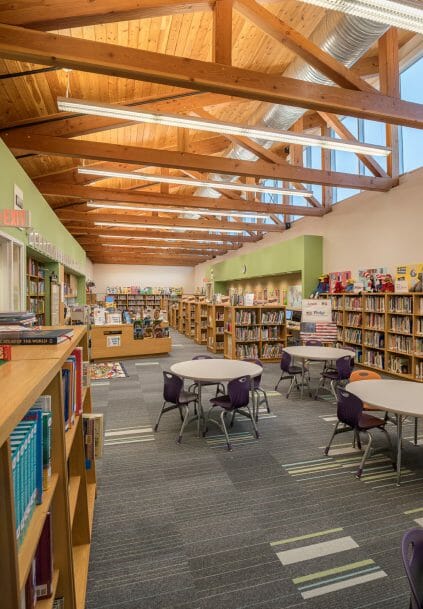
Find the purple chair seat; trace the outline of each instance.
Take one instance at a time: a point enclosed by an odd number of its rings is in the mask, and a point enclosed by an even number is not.
[[[187,404],[189,403],[197,400],[197,396],[195,393],[183,390],[182,389],[179,396],[179,400],[178,400],[180,404]]]
[[[374,416],[367,414],[363,412],[360,417],[358,421],[357,427],[361,430],[365,430],[370,429],[377,427],[384,426],[385,422],[384,420]]]
[[[301,366],[293,365],[288,368],[288,373],[291,374],[302,374],[302,370]]]
[[[234,407],[228,394],[223,396],[221,396],[211,399],[210,402],[216,406],[220,406],[222,408],[229,411],[234,409]]]
[[[328,371],[323,371],[322,374],[323,377],[329,379],[337,380],[339,375],[337,370],[326,370]]]
[[[419,528],[413,528],[405,533],[402,540],[402,558],[410,589],[411,595],[409,609],[423,609],[423,529]]]

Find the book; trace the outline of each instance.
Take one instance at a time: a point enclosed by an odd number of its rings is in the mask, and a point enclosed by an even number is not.
[[[14,332],[3,332],[0,327],[0,345],[8,344],[21,345],[32,345],[59,344],[70,339],[73,335],[73,329],[43,330],[26,330]]]
[[[29,572],[25,587],[25,606],[24,604],[25,609],[35,609],[37,601],[36,591],[35,584],[35,575],[36,571],[35,560],[33,560],[31,564],[30,572]]]
[[[38,408],[31,408],[24,417],[22,421],[34,421],[36,425],[35,431],[36,439],[36,453],[35,462],[36,486],[37,492],[36,501],[37,505],[42,503],[43,484],[43,420],[42,422],[43,414],[42,409]]]
[[[51,466],[51,439],[52,417],[52,413],[47,411],[42,413],[43,437],[43,466],[42,485],[43,491],[48,490],[50,484],[52,471]]]
[[[83,413],[84,425],[84,429],[87,428],[87,433],[91,433],[91,437],[85,444],[90,448],[89,458],[100,458],[103,456],[104,440],[104,416],[100,413]],[[91,424],[87,424],[89,420]],[[94,448],[94,451],[91,449]]]
[[[62,368],[62,383],[63,391],[64,411],[65,431],[69,430],[71,423],[70,400],[70,373],[69,369]]]
[[[30,326],[36,323],[36,315],[32,312],[0,312],[0,325],[15,325]]]
[[[83,409],[82,393],[83,389],[83,347],[76,347],[72,353],[72,355],[75,359],[75,372],[76,376],[75,380],[76,392],[75,398],[76,408],[76,414],[79,415],[82,413]]]
[[[48,511],[39,540],[35,556],[35,590],[36,598],[40,599],[52,597],[53,565],[52,531],[51,515]]]
[[[2,345],[4,346],[0,346],[0,360],[3,361],[10,361],[12,358],[12,349],[10,345]]]

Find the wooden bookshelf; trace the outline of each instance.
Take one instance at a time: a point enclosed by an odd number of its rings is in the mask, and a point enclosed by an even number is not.
[[[65,432],[63,412],[62,365],[76,346],[83,346],[84,360],[88,360],[88,345],[86,327],[75,326],[73,339],[59,345],[33,346],[13,346],[13,360],[0,367],[0,382],[3,406],[0,410],[0,521],[0,554],[2,558],[2,568],[0,572],[0,588],[2,592],[2,606],[14,609],[20,607],[20,596],[26,581],[48,510],[52,515],[54,575],[53,580],[54,596],[65,598],[65,609],[83,609],[85,598],[86,578],[80,577],[81,572],[87,573],[96,484],[95,463],[86,471],[82,417],[78,417],[69,431]],[[52,475],[49,489],[43,493],[43,503],[36,507],[21,545],[17,545],[15,531],[15,512],[9,436],[31,406],[40,395],[50,395],[52,408]],[[83,392],[85,412],[91,412],[91,398],[90,387],[86,387]],[[50,609],[53,604],[54,597],[37,602],[37,609]]]
[[[208,317],[207,322],[207,349],[214,353],[224,353],[224,314],[225,306],[223,305],[211,304],[207,306]]]
[[[133,294],[107,294],[107,296],[113,296],[115,307],[119,310],[135,310],[143,308],[161,309],[162,301],[162,297],[159,295]]]
[[[189,304],[187,300],[183,299],[180,301],[179,308],[179,312],[178,331],[182,334],[186,334],[186,328],[188,316],[188,312]]]
[[[280,305],[261,305],[257,306],[225,306],[224,311],[224,357],[234,359],[258,358],[263,361],[272,362],[280,361],[282,350],[287,341],[286,328],[285,307]]]
[[[203,345],[207,345],[208,335],[208,307],[207,303],[203,302],[196,302],[195,305],[195,343]]]
[[[423,293],[365,293],[361,296],[346,294],[334,294],[328,295],[332,303],[332,318],[338,329],[338,342],[344,346],[353,347],[356,353],[355,359],[360,365],[410,380],[423,381]]]
[[[27,289],[27,310],[33,312],[36,316],[38,325],[45,325],[46,321],[46,276],[45,269],[41,263],[30,256],[27,260],[26,289]]]
[[[195,339],[195,331],[196,309],[196,301],[189,301],[187,304],[185,324],[185,335],[189,338],[193,340]]]

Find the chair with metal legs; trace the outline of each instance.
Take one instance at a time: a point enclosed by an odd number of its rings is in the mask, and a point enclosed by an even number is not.
[[[402,559],[409,585],[411,594],[410,598],[409,609],[423,609],[423,528],[413,528],[405,533],[402,539]]]
[[[194,403],[197,412],[198,402],[198,395],[194,393],[185,391],[183,389],[183,379],[171,372],[163,371],[164,385],[163,395],[164,401],[157,421],[154,427],[154,431],[157,432],[162,415],[165,413],[175,409],[179,410],[182,423],[177,440],[178,444],[181,442],[183,433],[189,417],[189,404]],[[200,416],[200,411],[197,416]]]
[[[210,421],[216,424],[223,432],[225,436],[228,450],[231,451],[232,449],[224,417],[228,414],[232,414],[231,425],[233,424],[234,414],[238,413],[250,419],[254,433],[257,439],[259,438],[259,433],[257,429],[252,411],[249,407],[251,379],[249,375],[234,379],[228,383],[228,394],[223,396],[216,397],[210,400],[212,404],[206,417],[206,422],[203,437],[207,434],[208,428],[207,426]],[[220,408],[220,420],[210,417],[215,408]]]
[[[336,359],[336,370],[323,370],[321,374],[319,382],[314,399],[318,399],[319,392],[324,386],[326,381],[330,381],[330,390],[336,400],[337,399],[336,388],[340,384],[348,381],[351,373],[351,356],[344,356]]]
[[[215,396],[218,397],[219,393],[223,395],[225,394],[225,388],[223,383],[201,381],[201,387],[216,386],[216,392]],[[198,387],[200,383],[198,381],[188,386],[188,391],[198,392]],[[207,355],[197,355],[192,358],[193,360],[215,359],[211,356]]]
[[[281,359],[280,366],[282,372],[280,377],[275,387],[275,391],[277,391],[278,386],[281,381],[287,379],[292,379],[286,397],[289,398],[290,393],[294,386],[299,390],[302,388],[298,382],[298,376],[302,377],[303,373],[302,367],[293,364],[291,355],[283,350]]]
[[[371,451],[373,438],[370,431],[374,429],[378,429],[385,433],[391,450],[392,448],[390,437],[385,428],[385,420],[363,412],[363,402],[358,397],[343,389],[337,388],[337,415],[338,419],[329,442],[325,450],[325,455],[328,455],[333,440],[336,434],[352,431],[357,438],[359,447],[361,447],[360,438],[360,433],[366,433],[368,437],[368,443],[364,452],[355,476],[359,479],[362,475],[365,463]]]
[[[258,411],[261,404],[264,403],[266,407],[268,413],[270,413],[270,409],[267,395],[265,390],[261,386],[262,375],[260,375],[252,378],[251,390],[253,401],[253,413],[255,417],[255,421],[258,422]],[[258,359],[250,358],[252,359],[245,359],[244,361],[250,362],[255,364],[259,366],[263,369],[264,367],[262,362]]]

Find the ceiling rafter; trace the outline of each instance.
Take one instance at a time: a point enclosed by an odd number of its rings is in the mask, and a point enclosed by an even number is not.
[[[226,65],[168,55],[161,53],[123,47],[118,45],[58,35],[7,25],[0,25],[0,57],[63,67],[174,86],[238,96],[249,99],[296,106],[304,108],[354,116],[417,128],[423,128],[423,105],[396,99],[376,93],[359,91],[307,82],[281,76],[271,75]]]
[[[137,164],[153,165],[159,167],[168,167],[197,170],[207,172],[263,178],[337,186],[367,190],[386,191],[399,183],[396,179],[365,176],[358,176],[350,174],[337,172],[324,172],[320,170],[298,167],[272,164],[262,161],[239,161],[234,159],[144,148],[61,138],[44,136],[29,136],[23,137],[16,133],[4,133],[2,138],[11,149],[16,147],[39,153],[80,158]]]
[[[107,235],[109,237],[118,237],[122,236],[130,238],[151,238],[167,239],[169,236],[169,231],[146,229],[141,226],[136,228],[100,227],[89,224],[72,223],[72,221],[66,221],[66,228],[75,236]],[[182,234],[174,233],[171,238],[179,240],[185,240],[206,242],[215,242],[239,244],[256,242],[262,239],[262,234],[250,236],[239,234],[230,235],[225,233],[219,234],[212,232],[201,232],[187,231]]]
[[[232,250],[236,250],[240,248],[241,244],[233,244],[229,243],[225,244],[200,243],[190,240],[181,241],[157,240],[147,240],[124,238],[117,239],[104,236],[102,237],[94,235],[90,236],[76,237],[78,241],[82,246],[91,245],[99,245],[104,244],[111,245],[115,244],[131,246],[137,246],[154,247],[158,248],[163,247],[183,250],[184,249],[196,250],[200,252],[204,250],[222,254]]]

